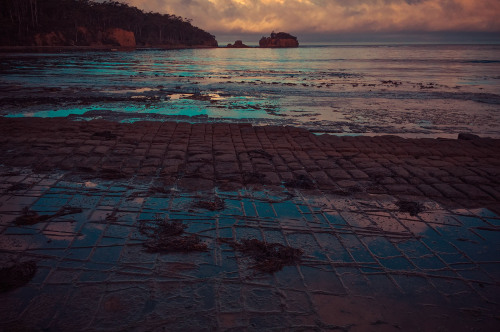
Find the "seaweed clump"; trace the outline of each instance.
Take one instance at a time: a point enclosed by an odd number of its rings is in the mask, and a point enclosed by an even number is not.
[[[313,180],[308,177],[308,176],[301,174],[300,174],[292,180],[286,181],[285,184],[287,187],[303,189],[314,189],[315,187]]]
[[[180,222],[170,222],[165,219],[158,220],[154,225],[141,224],[140,232],[149,237],[143,244],[147,251],[152,252],[179,252],[202,251],[207,251],[207,245],[200,240],[198,236],[192,234],[190,235],[184,235],[184,231],[187,226]]]
[[[200,201],[195,204],[195,207],[206,209],[212,211],[217,211],[222,210],[225,208],[225,204],[224,200],[218,197],[214,197],[216,198],[212,201]]]
[[[416,216],[421,212],[425,209],[424,208],[422,204],[418,202],[417,202],[401,200],[395,203],[399,208],[399,211],[402,212],[408,213],[412,216]]]
[[[36,263],[32,261],[25,262],[16,264],[9,267],[4,267],[0,268],[0,293],[6,292],[23,286],[29,282],[34,276],[36,272],[37,268]]]
[[[263,184],[265,176],[264,175],[257,172],[243,172],[242,174],[243,180],[245,184]]]
[[[112,169],[102,169],[96,176],[99,178],[106,180],[119,180],[127,178],[127,174],[120,170]]]
[[[82,213],[82,209],[73,207],[62,207],[60,210],[53,214],[44,215],[40,215],[35,211],[30,210],[28,207],[23,210],[23,214],[15,219],[14,222],[17,225],[33,225],[42,222],[47,222],[54,218],[55,218],[72,214]]]
[[[26,183],[17,183],[15,184],[14,184],[7,189],[6,192],[17,191],[22,191],[27,190],[31,188],[31,185],[30,185]]]
[[[239,242],[228,239],[219,239],[220,242],[228,244],[236,250],[251,257],[255,262],[254,268],[261,272],[270,273],[280,271],[284,266],[293,264],[300,261],[303,251],[300,249],[287,246],[277,243],[269,243],[255,239],[243,239]]]

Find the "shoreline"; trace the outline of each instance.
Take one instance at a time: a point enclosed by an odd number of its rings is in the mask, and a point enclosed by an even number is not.
[[[274,125],[289,124],[317,131],[330,131],[336,133],[432,133],[456,134],[463,132],[500,138],[498,113],[494,111],[500,102],[494,77],[484,81],[445,82],[445,78],[454,73],[440,73],[431,79],[421,75],[412,75],[406,79],[398,73],[397,67],[401,65],[421,65],[413,62],[384,62],[384,71],[372,71],[369,62],[363,61],[364,67],[354,71],[349,56],[338,65],[353,70],[339,71],[329,65],[328,75],[320,70],[307,74],[285,62],[285,71],[274,71],[268,65],[255,73],[245,69],[246,53],[231,57],[216,71],[212,72],[213,64],[233,52],[217,49],[200,50],[210,56],[209,62],[202,61],[193,63],[193,67],[186,71],[185,65],[198,51],[172,51],[171,56],[162,51],[141,51],[122,53],[105,52],[89,53],[68,53],[69,58],[38,55],[34,53],[2,55],[6,65],[2,99],[2,115],[33,116],[59,116],[100,113],[95,117],[113,118],[115,113],[120,117],[153,118],[177,121],[176,116],[199,116],[201,121],[225,119],[229,122],[247,122],[246,118]],[[470,62],[465,55],[459,65],[466,71],[486,73],[488,67],[496,68],[496,64]],[[308,67],[305,51],[297,51],[298,61]],[[478,51],[477,59],[489,59],[491,52]],[[434,66],[434,54],[425,61],[425,66]],[[391,50],[373,49],[390,57]],[[267,59],[272,54],[257,52],[262,59]],[[336,50],[329,50],[326,55],[336,57]],[[29,64],[36,59],[37,65],[32,68]],[[354,50],[344,49],[347,56]],[[116,57],[122,58],[115,67]],[[103,116],[104,110],[111,114]]]
[[[192,116],[184,115],[163,115],[151,113],[135,113],[127,112],[126,115],[116,111],[89,111],[82,114],[71,114],[64,116],[22,116],[22,114],[16,115],[0,115],[0,118],[11,119],[55,119],[60,118],[67,119],[71,121],[89,121],[102,120],[116,123],[129,124],[137,122],[169,122],[180,123],[185,122],[191,124],[244,124],[256,127],[270,126],[275,127],[294,127],[303,129],[316,136],[327,135],[342,137],[372,137],[389,136],[398,137],[404,139],[448,139],[452,140],[457,139],[459,135],[464,134],[474,135],[484,139],[500,139],[500,134],[496,136],[490,133],[454,132],[449,133],[441,132],[426,133],[422,132],[393,132],[373,131],[345,132],[330,129],[305,126],[295,123],[289,123],[280,119],[265,119],[245,118],[241,119],[225,118],[214,118],[203,115],[196,115]]]
[[[126,47],[107,45],[103,45],[101,46],[0,46],[0,54],[3,53],[62,53],[67,52],[90,51],[98,52],[102,51],[113,52],[118,51],[122,52],[133,51],[164,50],[189,49],[199,49],[218,48],[220,47],[196,45],[195,46],[183,45],[169,45],[147,46]]]

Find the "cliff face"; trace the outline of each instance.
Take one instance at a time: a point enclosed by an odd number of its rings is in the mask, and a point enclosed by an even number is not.
[[[118,28],[110,28],[112,29],[107,29],[103,35],[102,41],[106,44],[116,45],[123,47],[135,47],[136,43],[135,36],[133,32]]]
[[[263,48],[281,48],[298,47],[299,45],[297,37],[291,35],[287,33],[282,32],[276,33],[272,32],[270,37],[262,37],[259,42],[259,46]]]
[[[39,33],[34,36],[34,42],[36,46],[61,46],[66,44],[67,43],[66,39],[62,34],[62,33],[58,31],[58,32],[53,31],[49,33]]]
[[[218,43],[216,39],[215,38],[211,38],[206,40],[205,40],[200,43],[200,46],[211,47],[218,47]]]
[[[78,27],[76,41],[65,37],[61,31],[54,31],[47,33],[37,33],[34,37],[34,45],[39,46],[66,46],[70,45],[91,46],[99,46],[106,45],[124,47],[135,47],[136,45],[135,36],[133,32],[118,28],[113,28],[107,29],[103,32],[99,31],[95,33],[90,32],[86,27]]]

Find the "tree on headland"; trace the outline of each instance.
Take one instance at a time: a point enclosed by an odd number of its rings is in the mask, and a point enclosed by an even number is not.
[[[107,29],[121,29],[133,32],[137,45],[149,46],[166,45],[177,45],[194,46],[198,45],[217,46],[216,38],[207,32],[191,24],[191,20],[182,18],[171,14],[146,13],[139,9],[117,1],[96,2],[91,0],[0,0],[0,45],[37,45],[37,36],[44,35],[50,35],[57,39],[64,45],[80,45],[85,46],[102,42],[101,38]]]

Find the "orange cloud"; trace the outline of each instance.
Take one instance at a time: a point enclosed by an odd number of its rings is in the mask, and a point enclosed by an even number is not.
[[[500,32],[500,1],[496,0],[344,0],[125,0],[130,4],[145,10],[163,12],[193,19],[194,24],[213,33],[267,33],[273,30],[287,31],[299,33],[386,32],[419,31],[423,32],[444,31],[469,31]]]

